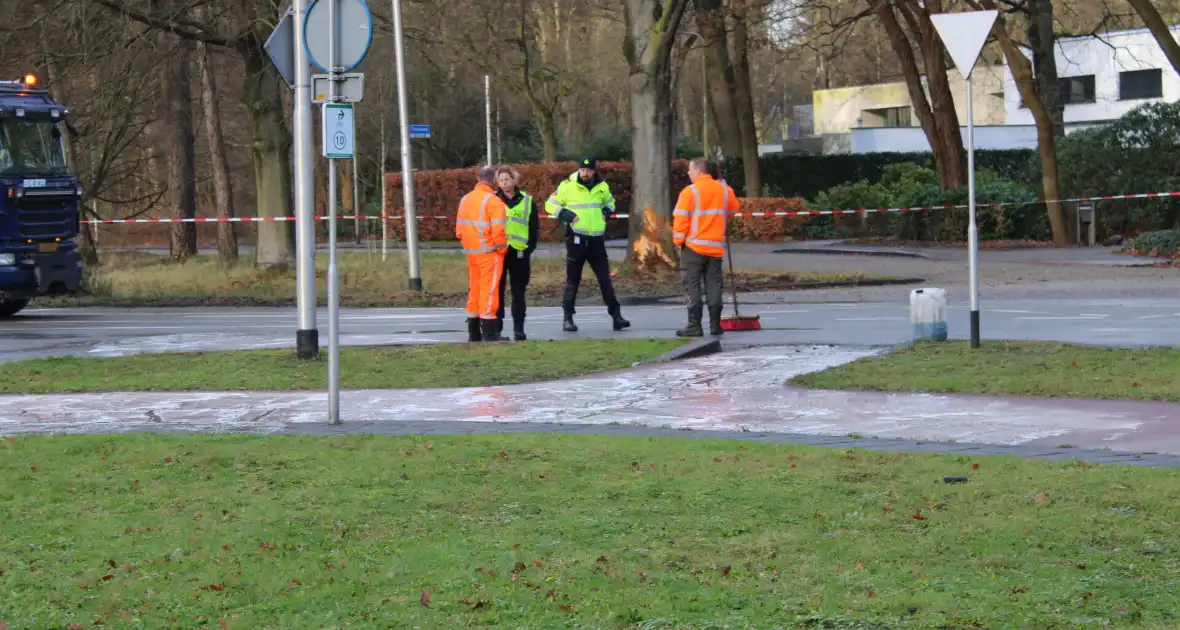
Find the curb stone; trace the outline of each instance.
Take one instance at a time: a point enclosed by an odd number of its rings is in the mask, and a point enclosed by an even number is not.
[[[682,346],[669,351],[658,357],[646,362],[641,362],[637,364],[650,363],[662,363],[694,358],[705,356],[718,353],[722,351],[721,340],[718,338],[707,339],[699,339]]]

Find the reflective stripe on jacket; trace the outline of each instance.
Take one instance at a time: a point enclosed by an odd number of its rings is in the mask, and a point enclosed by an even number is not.
[[[522,192],[520,201],[515,205],[507,208],[506,213],[507,218],[506,233],[509,246],[522,252],[528,248],[530,234],[529,223],[530,215],[533,210],[533,198],[527,193]]]
[[[601,236],[605,234],[606,222],[602,212],[604,208],[614,209],[615,202],[608,183],[602,178],[589,189],[578,180],[578,173],[576,172],[561,182],[556,190],[546,202],[546,212],[554,218],[565,208],[576,214],[578,220],[569,227],[574,233],[586,236]]]
[[[685,188],[681,193],[674,209],[673,236],[676,246],[686,246],[703,256],[724,257],[728,215],[737,212],[740,206],[736,194],[729,186],[706,175],[701,175],[695,183]]]
[[[506,228],[506,206],[486,184],[479,183],[474,190],[463,197],[460,203],[456,223],[456,236],[461,242],[465,254],[479,254],[505,248],[507,244]]]

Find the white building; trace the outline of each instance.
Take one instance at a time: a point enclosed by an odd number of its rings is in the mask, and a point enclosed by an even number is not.
[[[1174,102],[1180,99],[1180,77],[1171,66],[1162,49],[1147,28],[1092,36],[1058,38],[1055,55],[1059,81],[1059,93],[1064,105],[1064,119],[1066,123],[1095,123],[1115,120],[1144,103],[1161,101]],[[1023,103],[1010,70],[1006,66],[1004,82],[1006,125],[1034,125],[1033,117]],[[1173,38],[1180,32],[1179,25],[1172,27]],[[1031,59],[1031,51],[1025,50],[1026,56]]]
[[[1056,60],[1067,133],[1106,124],[1145,103],[1180,101],[1180,77],[1169,63],[1163,51],[1147,28],[1088,36],[1061,38],[1056,43]],[[816,134],[832,136],[827,146],[842,147],[853,153],[930,151],[929,143],[913,115],[882,123],[874,115],[883,105],[874,97],[888,86],[891,107],[912,114],[912,107],[902,83],[885,85],[818,91],[814,93]],[[979,71],[993,69],[982,62],[975,72],[975,107],[976,147],[982,149],[1037,148],[1034,119],[1024,104],[1007,64],[995,66],[997,77]],[[961,124],[966,124],[964,94],[957,71],[953,71],[952,86]],[[1180,33],[1180,25],[1171,27],[1174,38]],[[1032,51],[1026,49],[1025,54],[1031,61]],[[847,142],[838,142],[836,136],[847,138]],[[960,132],[966,137],[965,125]]]

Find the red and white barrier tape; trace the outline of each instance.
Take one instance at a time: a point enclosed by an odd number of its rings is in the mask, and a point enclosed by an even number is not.
[[[763,212],[737,212],[734,217],[815,216],[905,212],[968,209],[967,204],[888,208],[875,208]],[[184,223],[238,223],[289,222],[294,221],[295,217],[235,217],[229,218],[200,217],[196,218],[159,218],[83,220],[83,224],[161,224]],[[1162,192],[1077,198],[1054,200],[1039,200],[1024,202],[1004,202],[975,204],[978,208],[1065,203],[1180,197],[1180,192]],[[404,216],[360,215],[339,216],[337,220],[404,220]],[[428,215],[416,217],[420,220],[443,220],[454,219],[453,215],[443,216]],[[316,216],[315,221],[329,221],[329,216]],[[629,218],[628,213],[614,215],[618,219]],[[545,214],[541,216],[545,219],[553,219]]]

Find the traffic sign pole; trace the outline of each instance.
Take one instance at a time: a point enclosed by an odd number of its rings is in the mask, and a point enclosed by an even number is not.
[[[294,0],[292,37],[294,52],[294,100],[293,125],[294,139],[294,186],[296,230],[296,258],[298,327],[296,333],[296,356],[304,360],[316,358],[319,354],[319,336],[316,321],[314,190],[313,135],[313,123],[311,109],[311,71],[306,41],[306,20],[308,13],[308,0]]]
[[[401,0],[392,0],[394,23],[395,47],[399,113],[401,133],[401,156],[403,179],[403,198],[405,209],[405,224],[407,251],[409,262],[409,290],[414,291],[423,291],[423,286],[419,263],[419,250],[412,162],[412,151],[408,118],[408,102],[406,82],[403,25]]]
[[[329,159],[328,207],[329,219],[329,261],[328,274],[329,346],[328,378],[329,392],[329,425],[341,424],[339,399],[340,379],[339,352],[339,281],[337,259],[337,167],[336,159]],[[338,61],[337,44],[339,37],[337,19],[337,0],[328,0],[329,16],[329,102],[324,108],[325,114],[332,113],[337,108],[331,107],[337,102],[337,65]],[[334,116],[323,116],[322,125],[335,124]],[[335,132],[330,134],[325,131],[325,140],[332,139],[335,149]],[[327,142],[324,149],[329,150]]]

